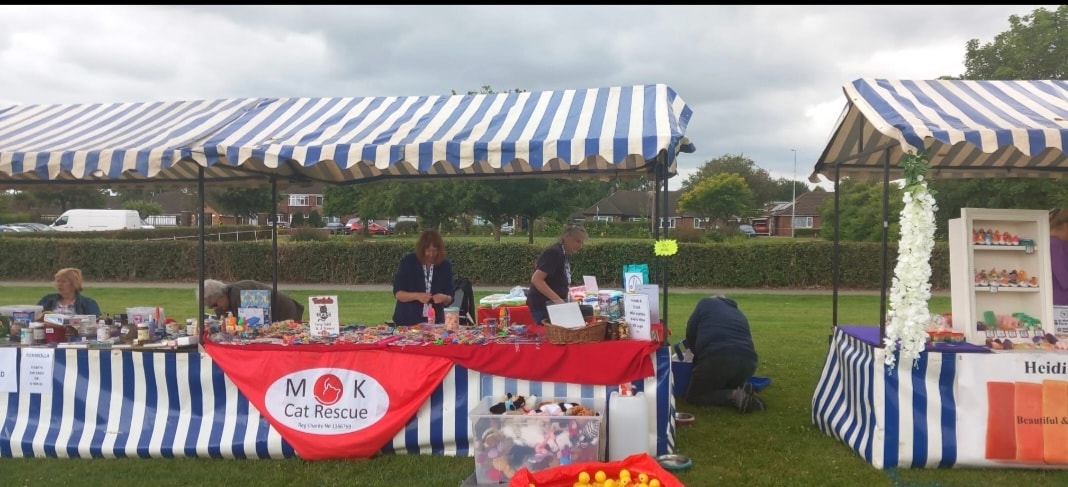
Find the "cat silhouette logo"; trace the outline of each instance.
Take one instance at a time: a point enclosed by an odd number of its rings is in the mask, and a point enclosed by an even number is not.
[[[326,374],[318,378],[314,385],[313,393],[317,401],[321,404],[329,406],[335,404],[341,399],[343,391],[343,386],[341,381],[336,375],[330,374]]]

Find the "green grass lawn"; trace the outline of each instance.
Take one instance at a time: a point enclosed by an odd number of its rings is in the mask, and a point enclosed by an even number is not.
[[[678,428],[677,451],[693,458],[694,468],[677,476],[688,486],[1018,486],[1068,486],[1068,471],[977,469],[878,470],[869,465],[844,444],[820,432],[810,421],[810,404],[828,346],[832,318],[831,295],[739,294],[733,296],[750,318],[761,364],[757,374],[773,378],[773,385],[762,393],[770,409],[764,413],[741,415],[727,408],[692,407],[680,401],[679,410],[695,414],[695,424]],[[389,455],[361,461],[170,459],[0,459],[0,487],[75,485],[130,486],[148,485],[321,486],[344,485],[367,486],[457,486],[473,472],[474,463],[471,457]],[[104,313],[122,312],[126,306],[163,305],[168,315],[181,319],[194,316],[197,310],[191,284],[189,289],[91,288],[85,292],[99,301]],[[389,291],[291,291],[295,298],[304,300],[311,294],[338,294],[342,322],[377,323],[390,317],[393,301]],[[877,324],[879,296],[839,296],[839,324]],[[702,294],[678,289],[670,293],[668,321],[675,341],[681,337],[687,317]],[[0,305],[33,303],[51,287],[0,287]],[[950,312],[949,297],[935,297],[930,304],[933,312]],[[477,298],[489,293],[476,291]]]

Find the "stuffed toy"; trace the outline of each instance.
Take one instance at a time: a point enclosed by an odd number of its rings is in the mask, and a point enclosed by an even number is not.
[[[504,414],[512,411],[527,412],[525,406],[527,401],[525,397],[520,395],[514,395],[511,393],[507,393],[505,401],[497,403],[490,407],[490,412],[494,414]]]

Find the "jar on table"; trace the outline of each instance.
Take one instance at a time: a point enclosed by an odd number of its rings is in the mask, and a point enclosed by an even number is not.
[[[141,323],[137,325],[137,340],[142,343],[148,342],[150,338],[150,327],[148,323]]]
[[[32,334],[32,340],[34,345],[40,345],[45,343],[45,328],[44,323],[40,322],[31,323],[30,327]]]

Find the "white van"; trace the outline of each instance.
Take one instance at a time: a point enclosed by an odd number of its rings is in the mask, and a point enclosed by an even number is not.
[[[73,209],[66,211],[53,222],[51,228],[62,231],[86,231],[109,230],[136,229],[145,228],[139,215],[136,210],[116,209]]]

